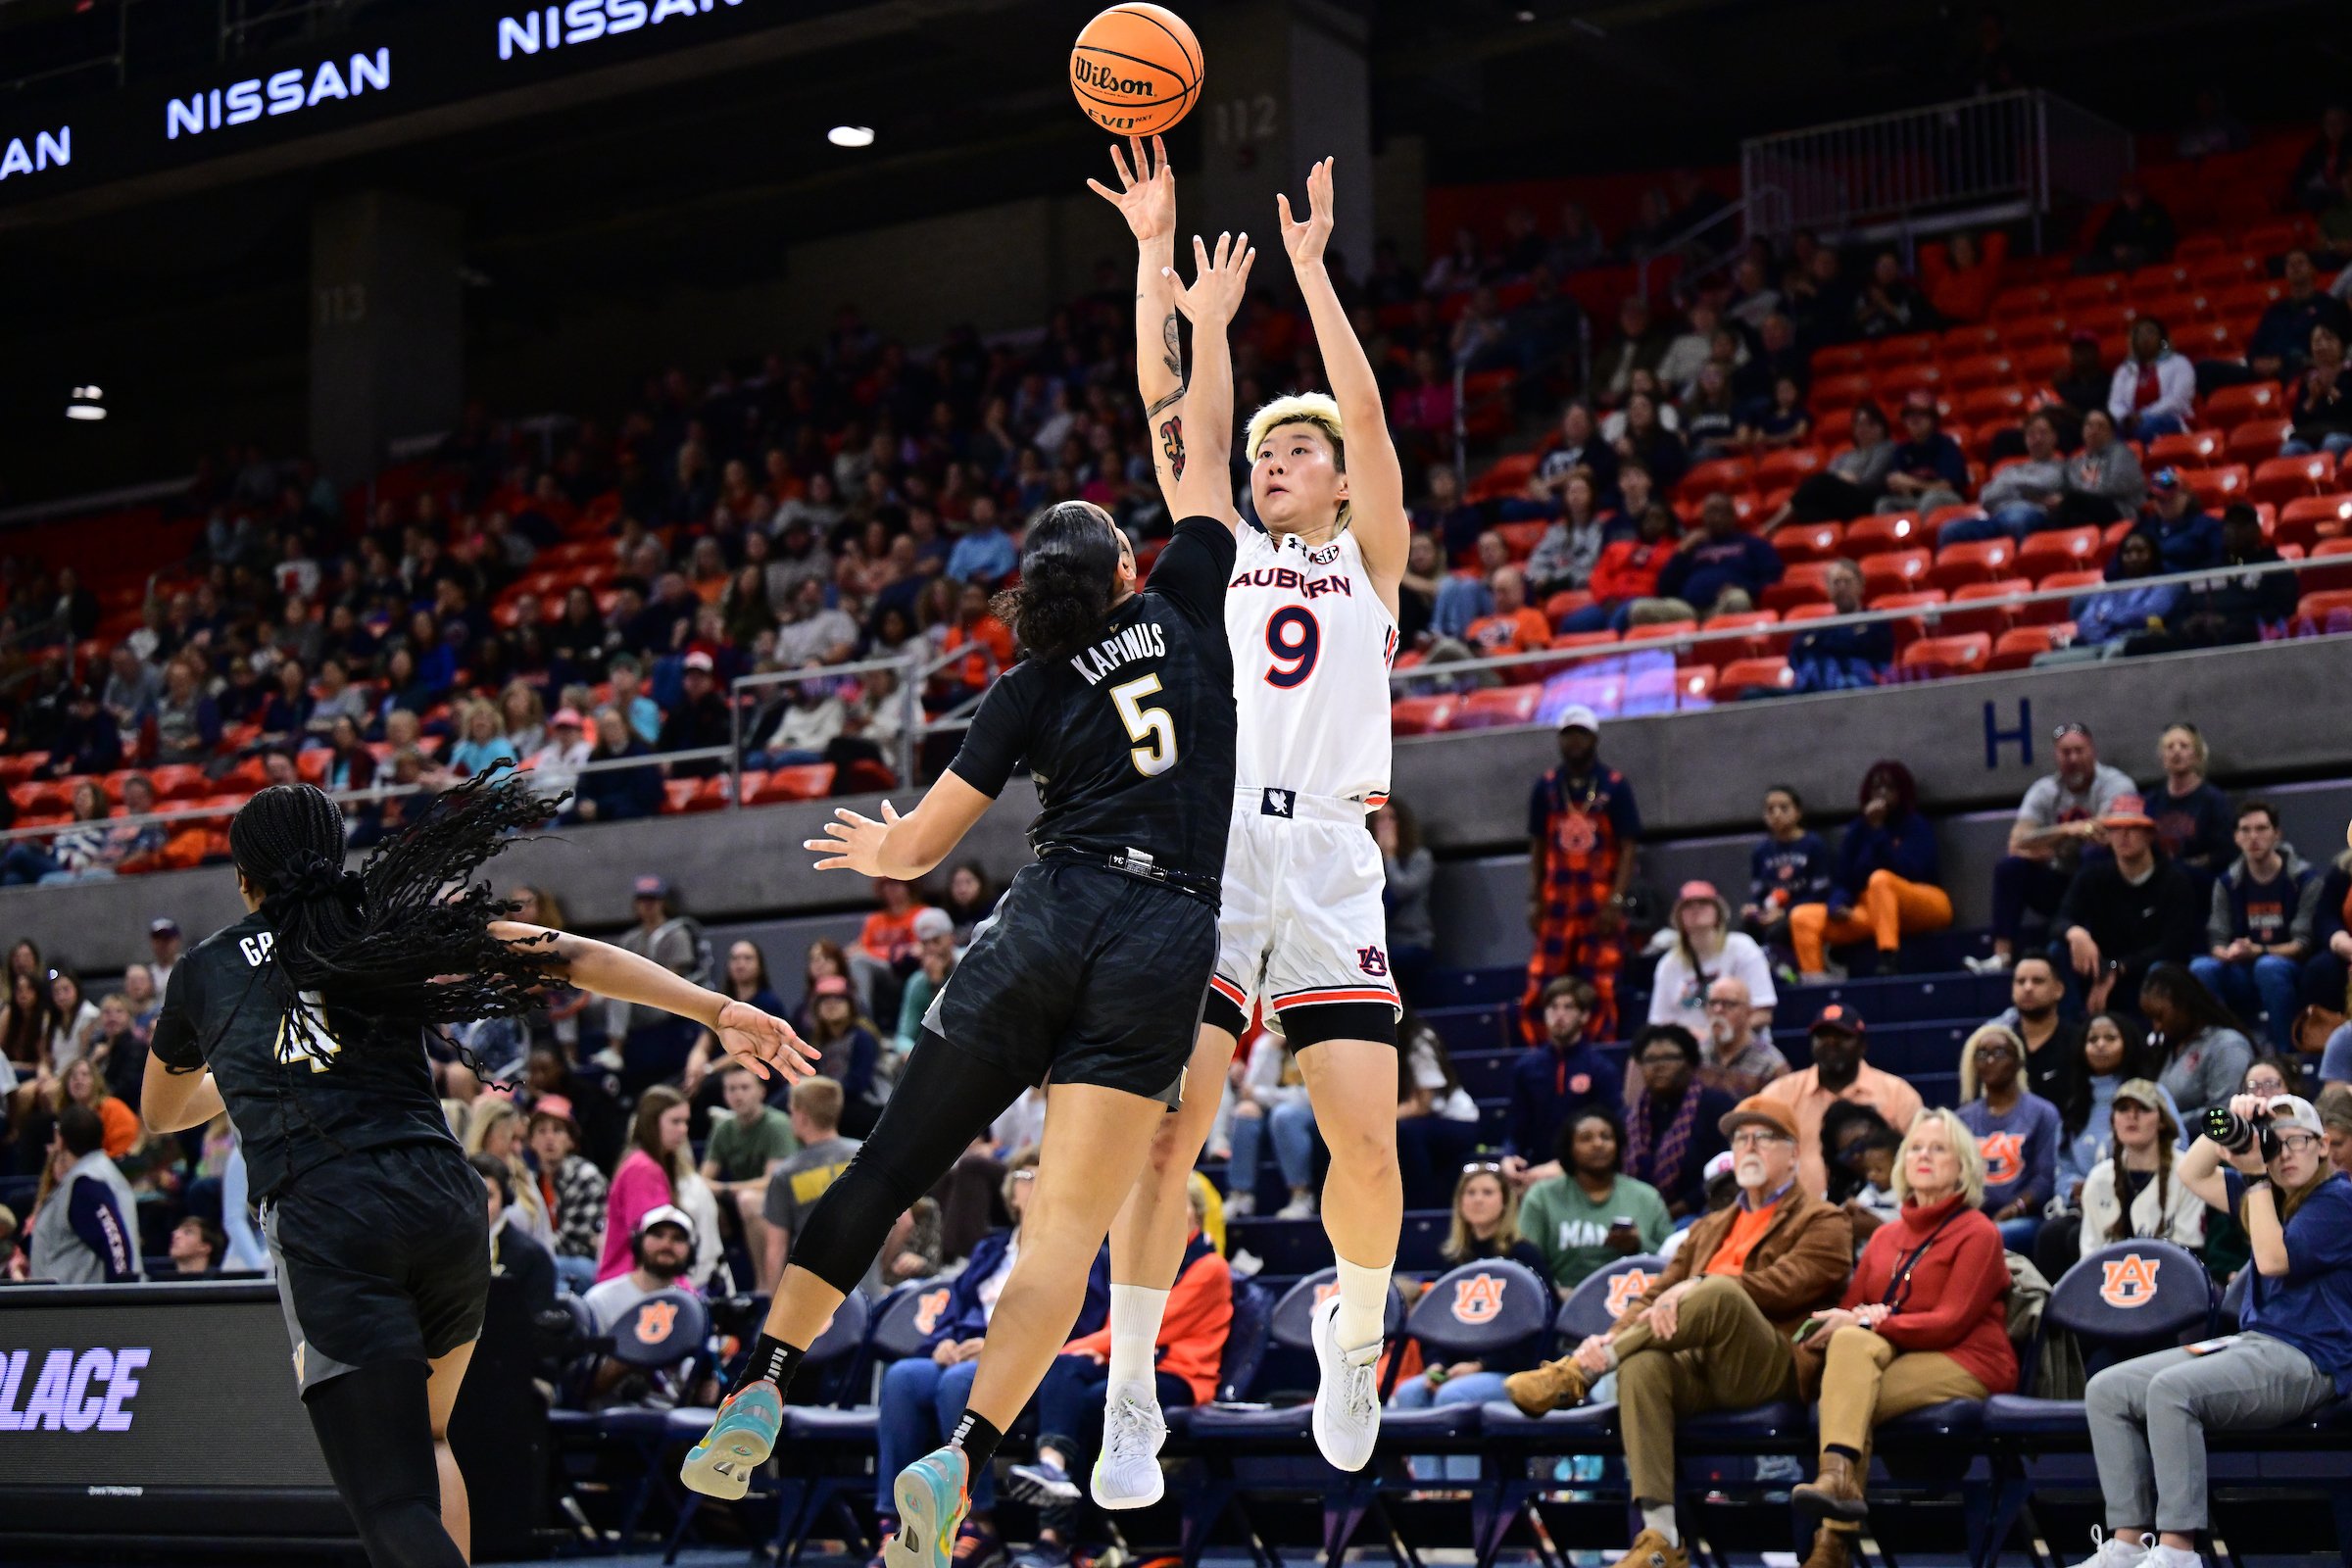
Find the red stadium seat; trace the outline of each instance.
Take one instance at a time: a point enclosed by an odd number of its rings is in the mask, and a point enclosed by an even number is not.
[[[179,803],[212,794],[212,784],[201,766],[193,764],[165,764],[149,769],[148,776],[160,803]]]
[[[1895,364],[1880,370],[1876,377],[1876,386],[1880,396],[1891,404],[1900,401],[1910,393],[1919,390],[1947,393],[1946,378],[1941,367],[1933,361],[1913,361]]]
[[[2164,466],[2194,467],[2206,466],[2220,460],[2229,440],[2229,432],[2217,428],[2161,435],[2149,442],[2146,449],[2146,465],[2149,470]]]
[[[1827,599],[1826,579],[1829,564],[1814,562],[1788,564],[1781,580],[1765,588],[1761,601],[1762,607],[1785,612],[1792,607]]]
[[[1962,609],[1961,606],[2032,592],[2034,585],[2024,577],[1967,583],[1954,590],[1947,608],[1938,615],[1938,633],[1954,635],[1982,632],[1996,636],[2017,623],[2030,606],[2022,605]]]
[[[1947,589],[1955,589],[1964,584],[2001,581],[2009,576],[2018,551],[2015,542],[2003,537],[1945,546],[1936,551],[1931,577],[1934,582]]]
[[[1540,520],[1498,523],[1494,530],[1498,533],[1514,561],[1524,562],[1548,530],[1549,523]]]
[[[1544,602],[1544,612],[1546,620],[1555,628],[1568,616],[1591,606],[1592,599],[1591,594],[1583,590],[1562,590],[1549,596]]]
[[[2010,383],[2019,378],[2014,357],[1999,353],[1977,353],[1956,361],[1951,366],[1950,380],[1955,389],[1964,393]]]
[[[1757,462],[1754,478],[1758,486],[1765,489],[1792,487],[1803,479],[1827,467],[1828,455],[1817,445],[1775,450]]]
[[[2247,499],[2251,481],[2249,470],[2242,465],[2230,465],[2199,470],[2183,470],[2182,479],[2204,508],[2215,511],[2235,501]]]
[[[1713,665],[1689,665],[1678,667],[1676,673],[1677,707],[1695,708],[1710,706],[1717,679],[1717,667]]]
[[[1716,701],[1736,700],[1753,692],[1789,690],[1794,682],[1793,672],[1786,659],[1776,657],[1740,660],[1718,666],[1713,695]]]
[[[1931,539],[1939,536],[1943,526],[1954,519],[1982,517],[1984,514],[1983,508],[1973,503],[1962,503],[1934,509],[1924,519],[1925,529]]]
[[[1845,372],[1823,377],[1815,382],[1808,401],[1817,408],[1845,408],[1873,398],[1873,380],[1868,374]]]
[[[2297,573],[2298,585],[2307,590],[2352,589],[2352,536],[2322,539],[2309,553],[2309,561],[2313,564]],[[2336,564],[2325,566],[2318,565],[2323,561]]]
[[[2327,590],[2303,594],[2298,604],[2297,619],[2306,634],[2352,632],[2352,590]]]
[[[1698,621],[1691,619],[1675,619],[1666,621],[1629,625],[1625,631],[1622,640],[1627,643],[1657,641],[1669,641],[1688,636],[1698,629]]]
[[[2251,493],[2257,502],[2278,504],[2325,495],[2334,489],[2336,464],[2332,457],[2323,452],[2299,457],[2277,457],[2260,463],[2252,474]]]
[[[762,806],[791,802],[822,799],[831,794],[836,776],[836,766],[832,763],[808,763],[770,769],[756,789],[751,786],[747,774],[746,801],[747,806]]]
[[[2049,651],[2056,645],[2061,626],[2029,624],[2012,628],[1999,634],[1995,640],[1985,668],[1995,671],[2027,668],[2036,655]],[[2071,623],[2066,623],[2066,629],[2071,632]]]
[[[1544,689],[1539,683],[1475,691],[1462,698],[1454,712],[1450,728],[1459,729],[1525,725],[1535,723]]]
[[[1833,559],[1839,554],[1844,532],[1842,525],[1835,522],[1813,524],[1792,524],[1777,529],[1767,539],[1786,564]]]
[[[2241,422],[2230,429],[2226,450],[2228,461],[2251,466],[2260,464],[2278,456],[2280,448],[2292,433],[2292,421],[2282,418],[2261,418]]]
[[[2335,494],[2296,499],[2285,502],[2278,512],[2274,530],[2274,541],[2281,545],[2292,542],[2309,550],[2326,537],[2332,537],[2352,528],[2352,493],[2340,492]]]
[[[706,790],[707,779],[667,779],[664,784],[665,798],[663,808],[665,813],[697,812],[716,809],[724,805],[724,801],[711,797]]]
[[[1887,514],[1870,514],[1854,519],[1846,525],[1843,545],[1848,555],[1860,556],[1920,546],[1933,539],[1933,532],[1925,527],[1919,514],[1910,512]]]
[[[1448,729],[1458,699],[1450,695],[1405,697],[1392,704],[1391,726],[1394,734],[1404,735],[1439,733]]]
[[[2006,383],[1975,388],[1962,394],[1956,402],[1955,413],[1959,418],[1972,424],[1991,424],[2002,427],[2019,423],[2035,394],[2033,388],[2021,384]]]
[[[1877,340],[1868,350],[1870,364],[1875,373],[1889,368],[1933,361],[1940,348],[1936,334],[1923,332]]]
[[[1842,374],[1855,374],[1864,371],[1869,361],[1866,349],[1860,344],[1841,344],[1823,347],[1814,351],[1810,359],[1810,366],[1817,385],[1822,378]]]
[[[1540,453],[1511,453],[1498,459],[1472,482],[1465,498],[1473,504],[1517,495],[1522,491],[1540,465]]]
[[[1759,657],[1771,652],[1775,641],[1773,633],[1781,618],[1776,611],[1765,609],[1741,612],[1730,612],[1714,615],[1705,622],[1701,638],[1696,644],[1699,653],[1719,664],[1738,657]],[[1736,638],[1719,635],[1732,632],[1744,632],[1749,635]]]
[[[2120,274],[2104,273],[2071,280],[2058,286],[2055,292],[2055,303],[2063,312],[2109,304],[2119,299],[2123,293],[2124,281]]]
[[[1711,460],[1693,465],[1685,474],[1678,488],[1680,494],[1701,498],[1716,491],[1740,492],[1749,489],[1753,476],[1753,465],[1745,457]]]
[[[2227,429],[2251,420],[2278,417],[2282,405],[2278,386],[2270,382],[2253,382],[2217,389],[2204,403],[2204,415],[2211,425]]]
[[[1816,411],[1813,427],[1814,440],[1829,449],[1829,455],[1834,457],[1842,446],[1850,442],[1852,405],[1837,406],[1828,405],[1818,396],[1818,387],[1811,405]]]
[[[1982,672],[1988,666],[1992,651],[1992,639],[1984,633],[1971,635],[1923,638],[1911,644],[1900,656],[1899,662],[1904,669],[1959,674]]]
[[[2237,360],[2244,356],[2232,324],[2222,320],[2200,320],[2184,323],[2168,323],[2172,343],[2177,352],[2197,360]]]
[[[1941,351],[1948,364],[1974,356],[1997,352],[2003,343],[2002,330],[1996,325],[1987,322],[1966,324],[1948,328],[1941,336]]]
[[[2022,542],[2016,560],[2018,569],[2038,583],[2043,581],[2053,572],[2073,571],[2103,563],[2106,552],[2103,532],[2094,525],[2031,534]]]

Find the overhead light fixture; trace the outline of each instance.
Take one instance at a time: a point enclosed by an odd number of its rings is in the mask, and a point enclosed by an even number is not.
[[[838,147],[853,149],[869,147],[875,141],[875,131],[869,126],[844,124],[832,127],[827,134],[828,141]]]
[[[1532,24],[1537,19],[1534,10],[1521,9],[1515,13],[1516,21],[1522,24]]]
[[[109,416],[103,404],[103,389],[93,384],[73,387],[66,415],[69,419],[84,421],[102,421]]]

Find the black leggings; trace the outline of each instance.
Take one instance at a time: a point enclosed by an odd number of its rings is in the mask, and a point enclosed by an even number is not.
[[[465,1568],[466,1558],[442,1526],[439,1478],[427,1397],[428,1367],[418,1362],[392,1362],[347,1372],[314,1388],[304,1399],[326,1465],[358,1528],[371,1568]]]
[[[789,1260],[846,1295],[855,1290],[873,1262],[896,1220],[935,1187],[984,1131],[1030,1086],[1022,1077],[956,1047],[935,1032],[927,1030],[909,1057],[878,1120],[853,1159],[817,1201],[802,1234],[792,1237]]]

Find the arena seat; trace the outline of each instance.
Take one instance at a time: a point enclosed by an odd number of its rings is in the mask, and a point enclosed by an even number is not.
[[[1933,582],[1949,590],[1968,584],[1978,584],[2003,580],[2011,574],[2018,550],[2016,543],[2005,537],[1943,546],[1936,552],[1931,576]]]
[[[2019,547],[2015,563],[2016,569],[2038,583],[2054,572],[2078,570],[2104,563],[2105,537],[2097,526],[2041,531],[2028,536]]]
[[[2292,421],[2284,418],[2256,418],[2239,423],[2230,430],[2226,452],[2230,462],[2255,466],[2278,457],[2282,446],[2292,433]]]
[[[1753,464],[1743,456],[1709,460],[1692,465],[1685,473],[1678,487],[1681,493],[1701,497],[1717,491],[1738,492],[1749,489],[1755,472]]]
[[[2056,647],[2063,636],[2071,638],[2073,622],[2054,624],[2030,624],[2015,626],[1997,636],[1985,667],[1991,671],[2015,670],[2029,667],[2034,658]]]
[[[1809,524],[1801,523],[1786,525],[1774,531],[1766,538],[1787,564],[1831,560],[1839,556],[1844,534],[1843,526],[1835,522]]]
[[[1854,519],[1846,525],[1843,543],[1847,554],[1856,558],[1885,551],[1910,548],[1931,542],[1934,536],[1918,513],[1905,511],[1886,514],[1870,514]]]
[[[1780,580],[1767,586],[1761,597],[1761,607],[1785,612],[1793,606],[1826,600],[1829,563],[1824,562],[1789,563]]]
[[[1988,321],[1967,323],[1947,328],[1940,337],[1940,350],[1947,363],[2000,350],[2003,340],[2000,328]]]
[[[1394,702],[1391,708],[1391,731],[1397,736],[1441,733],[1449,727],[1458,699],[1451,695],[1403,697]]]
[[[1755,466],[1754,479],[1759,488],[1768,489],[1792,487],[1803,479],[1826,468],[1829,457],[1817,446],[1799,446],[1773,451],[1760,459]]]
[[[2217,510],[2232,502],[2247,499],[2251,481],[2249,470],[2243,465],[2233,464],[2198,470],[2184,470],[2182,479],[2202,506],[2210,510]]]
[[[2279,389],[2274,382],[2253,382],[2218,389],[2205,400],[2204,415],[2212,425],[2228,430],[2251,420],[2278,417],[2281,405]]]
[[[2276,505],[2328,494],[2335,487],[2336,464],[2334,458],[2322,452],[2298,457],[2274,457],[2262,462],[2253,470],[2249,493],[2257,503],[2267,502]],[[2232,456],[2238,455],[2233,434]]]
[[[1716,676],[1716,666],[1710,664],[1679,665],[1675,673],[1677,707],[1686,709],[1711,706]]]
[[[1971,582],[1954,589],[1949,606],[1937,616],[1938,631],[1948,636],[1982,632],[1996,638],[2018,623],[2029,605],[1998,606],[1971,609],[1959,608],[1976,601],[1996,600],[2033,591],[2034,585],[2026,578],[2009,578],[1986,582]]]
[[[1708,618],[1702,627],[1703,634],[1695,646],[1716,662],[1736,657],[1760,656],[1770,651],[1775,639],[1771,629],[1777,627],[1781,617],[1778,612],[1767,609],[1720,613]],[[1747,636],[1735,638],[1718,634],[1746,631]]]
[[[1866,599],[1874,602],[1884,594],[1899,594],[1926,585],[1933,569],[1934,558],[1926,548],[1885,552],[1865,557],[1858,564],[1862,573]]]
[[[2324,538],[2342,533],[2352,525],[2352,492],[2339,492],[2333,494],[2299,498],[2285,502],[2278,511],[2274,529],[2274,542],[2282,546],[2289,543],[2298,544],[2307,549],[2314,547]]]
[[[1698,630],[1699,622],[1693,619],[1675,619],[1666,621],[1630,625],[1623,634],[1622,640],[1628,644],[1656,641],[1670,641],[1687,638]]]
[[[1868,353],[1861,344],[1829,344],[1813,351],[1808,362],[1818,384],[1821,379],[1834,375],[1855,373],[1864,369],[1868,363]]]
[[[2176,351],[2197,360],[2235,361],[2243,360],[2243,350],[2234,332],[2229,324],[2220,320],[2201,320],[2171,326],[2171,340]],[[2209,406],[2205,413],[2216,423],[2227,423]]]
[[[2011,355],[1998,352],[1974,352],[1950,362],[1950,379],[1955,390],[1965,393],[2010,383],[2017,378],[2016,361]]]
[[[1988,664],[1992,648],[1991,638],[1982,632],[1967,635],[1929,637],[1911,643],[1901,654],[1898,663],[1905,669],[1954,674],[1981,673]]]
[[[2296,617],[2300,627],[2309,633],[2329,634],[2352,630],[2352,589],[2333,589],[2304,593],[2298,601]]]
[[[1740,659],[1718,667],[1714,690],[1716,701],[1736,700],[1753,693],[1787,691],[1792,687],[1795,678],[1787,659],[1778,657]]]
[[[1478,690],[1464,696],[1455,709],[1448,728],[1456,730],[1533,724],[1544,689],[1541,685],[1529,684]]]
[[[2228,443],[2229,431],[2217,429],[2200,429],[2157,436],[2147,444],[2145,463],[2150,471],[2163,466],[2203,467],[2220,459]]]

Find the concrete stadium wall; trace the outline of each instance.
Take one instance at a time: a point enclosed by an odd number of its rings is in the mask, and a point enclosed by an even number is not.
[[[2213,744],[2217,781],[2239,793],[2251,781],[2299,777],[2327,782],[2264,792],[2279,799],[2289,837],[2315,862],[2334,858],[2351,805],[2352,756],[2344,740],[2352,641],[2332,637],[2256,649],[1732,706],[1698,713],[1607,722],[1602,754],[1634,782],[1650,837],[1642,882],[1663,891],[1695,874],[1731,891],[1741,888],[1762,787],[1775,780],[1796,785],[1825,828],[1843,820],[1862,770],[1875,756],[1901,757],[1919,777],[1924,804],[1938,817],[1946,868],[1961,926],[1984,924],[1986,873],[2024,788],[2050,767],[2049,729],[2064,718],[2091,724],[2109,760],[2152,783],[2157,730],[2176,715],[2194,719]],[[629,880],[645,870],[669,876],[690,907],[714,925],[836,916],[867,906],[866,889],[843,873],[816,873],[801,842],[820,830],[837,803],[874,810],[871,798],[576,828],[518,847],[498,862],[499,880],[542,883],[562,900],[575,927],[605,931],[627,923]],[[1437,892],[1442,947],[1458,961],[1506,962],[1526,955],[1523,842],[1530,782],[1556,758],[1554,737],[1540,729],[1408,739],[1397,746],[1395,779],[1444,861]],[[25,935],[84,967],[103,971],[140,956],[147,919],[168,912],[199,934],[241,913],[230,873],[219,867],[61,888],[0,890],[0,939]],[[975,830],[965,849],[1001,878],[1024,860],[1034,793],[1021,781]],[[1987,730],[2017,733],[1988,745]]]

